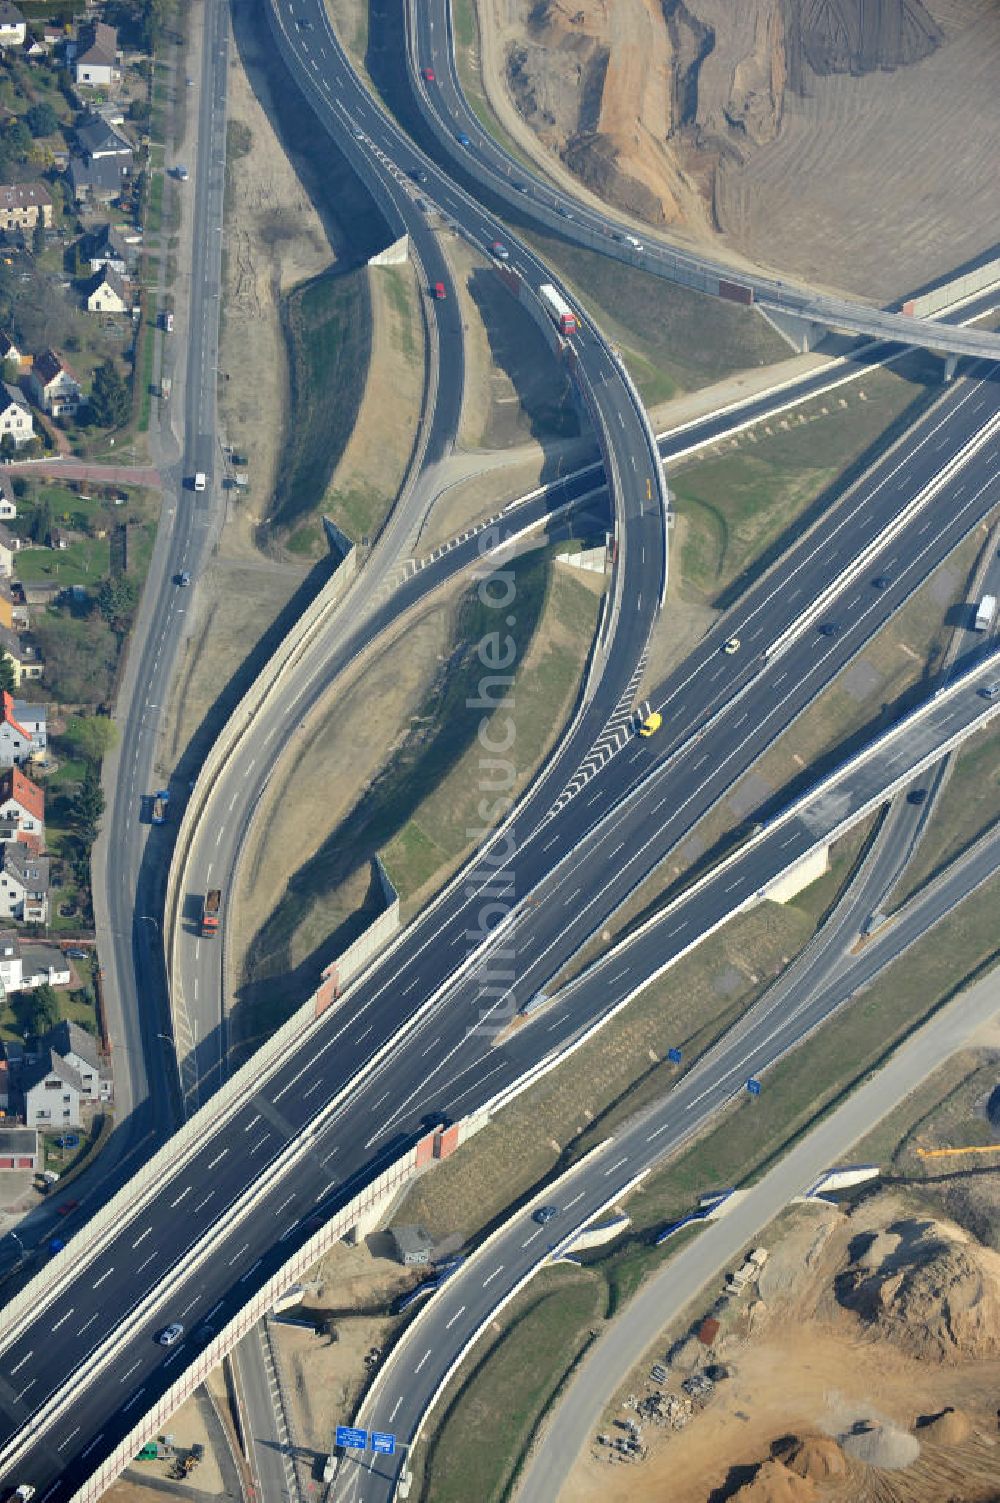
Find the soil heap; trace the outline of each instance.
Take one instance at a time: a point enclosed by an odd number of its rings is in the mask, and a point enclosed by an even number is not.
[[[964,1233],[951,1223],[912,1220],[889,1227],[890,1237],[880,1237],[857,1252],[853,1261],[837,1282],[838,1299],[901,1349],[921,1359],[955,1362],[1000,1355],[1000,1254],[969,1242]]]

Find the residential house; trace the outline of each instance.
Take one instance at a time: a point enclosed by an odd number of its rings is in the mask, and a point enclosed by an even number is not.
[[[71,159],[68,170],[68,177],[74,200],[80,204],[96,203],[104,205],[110,204],[120,197],[126,184],[130,164],[121,158],[109,157],[90,159],[74,155]]]
[[[17,930],[2,930],[0,934],[0,981],[6,994],[21,990],[23,985],[22,958]]]
[[[24,707],[24,702],[15,700],[7,691],[0,691],[0,766],[23,765],[39,754],[40,749],[30,727],[22,722],[18,710]],[[42,732],[42,751],[45,745],[45,726],[43,721]],[[44,707],[28,707],[28,709],[40,709],[44,712]]]
[[[4,723],[8,720],[8,700],[12,718],[21,732],[30,738],[31,748],[28,756],[40,762],[46,761],[47,741],[47,710],[45,705],[12,698],[9,694],[0,693],[0,742]],[[10,759],[5,759],[0,754],[0,766],[10,765]],[[15,757],[14,761],[24,760]]]
[[[26,1126],[47,1129],[81,1126],[80,1104],[84,1086],[77,1071],[53,1049],[49,1048],[39,1055],[26,1055],[18,1073],[18,1093],[23,1104],[23,1115]]]
[[[22,1170],[37,1173],[42,1166],[44,1160],[39,1148],[39,1135],[34,1129],[17,1127],[11,1128],[0,1128],[0,1171]]]
[[[57,946],[28,943],[22,953],[22,990],[31,990],[46,984],[54,987],[68,986],[72,978],[71,964]]]
[[[109,87],[121,77],[117,64],[117,36],[115,28],[103,22],[96,21],[81,29],[74,66],[76,84],[97,87]]]
[[[23,46],[27,35],[27,28],[25,18],[17,7],[8,0],[0,0],[0,49]]]
[[[10,660],[14,671],[15,688],[20,688],[23,682],[40,680],[44,671],[44,662],[35,644],[28,638],[0,625],[0,652]]]
[[[44,794],[42,789],[25,775],[17,766],[11,766],[0,773],[0,826],[8,827],[13,826],[15,833],[11,838],[22,840],[28,835],[38,842],[38,850],[44,849],[45,834]]]
[[[123,234],[109,223],[104,222],[77,242],[81,259],[87,262],[91,271],[96,273],[106,266],[120,276],[128,274],[132,258]]]
[[[40,38],[49,53],[66,41],[66,31],[57,25],[45,24],[40,34]]]
[[[25,364],[25,358],[20,350],[15,344],[11,336],[5,331],[0,330],[0,362],[10,362],[20,367]]]
[[[83,397],[81,385],[69,365],[54,350],[50,349],[37,357],[26,381],[30,394],[41,408],[52,417],[74,414],[82,403]]]
[[[20,230],[32,231],[40,218],[46,227],[51,227],[53,214],[52,199],[46,187],[41,182],[0,185],[0,229],[5,231]]]
[[[96,113],[87,112],[75,129],[75,133],[79,154],[91,161],[107,158],[120,159],[130,166],[133,153],[133,146],[113,125]]]
[[[18,389],[0,379],[0,451],[2,451],[4,438],[8,438],[18,450],[31,441],[33,437],[33,418],[29,405]]]
[[[17,511],[16,503],[9,494],[4,484],[0,481],[0,521],[16,519]]]
[[[33,856],[20,841],[0,846],[0,919],[6,918],[28,923],[46,923],[48,919],[50,862],[48,858]]]
[[[102,1062],[97,1043],[93,1035],[72,1021],[64,1020],[53,1026],[43,1037],[42,1044],[53,1051],[76,1071],[81,1081],[83,1099],[97,1102],[104,1094],[104,1099],[108,1099],[107,1094],[102,1091],[102,1082],[111,1080],[107,1066]]]
[[[131,299],[128,288],[120,276],[106,265],[89,280],[84,289],[85,304],[88,311],[109,314],[124,314],[129,312],[131,307]]]
[[[23,545],[22,539],[0,523],[0,574],[10,575],[13,570],[14,555],[19,551]]]

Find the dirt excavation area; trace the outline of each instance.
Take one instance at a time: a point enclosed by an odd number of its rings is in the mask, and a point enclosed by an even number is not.
[[[560,1494],[561,1503],[724,1503],[860,1503],[995,1503],[1000,1494],[1000,1254],[983,1247],[957,1224],[915,1212],[912,1198],[883,1191],[850,1213],[819,1201],[791,1207],[770,1230],[758,1271],[740,1289],[710,1289],[684,1328],[664,1336],[622,1391]]]
[[[996,238],[992,171],[1000,144],[1000,93],[995,84],[1000,45],[1000,7],[990,0],[743,0],[477,0],[483,36],[484,86],[505,124],[523,140],[524,127],[598,196],[628,214],[738,258],[881,301],[900,296],[991,248]]]

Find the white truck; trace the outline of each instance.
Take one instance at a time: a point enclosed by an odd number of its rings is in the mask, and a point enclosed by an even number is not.
[[[539,296],[549,315],[564,336],[569,336],[577,332],[577,319],[573,310],[553,285],[544,284],[539,287]]]
[[[997,598],[989,593],[982,597],[977,608],[974,624],[974,629],[982,633],[990,630],[993,624],[997,609]]]

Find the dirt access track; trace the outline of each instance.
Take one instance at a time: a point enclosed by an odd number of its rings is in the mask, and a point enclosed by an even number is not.
[[[636,220],[668,228],[677,239],[818,284],[887,302],[991,249],[996,237],[993,167],[1000,147],[1000,94],[995,81],[1000,49],[1000,10],[993,0],[847,0],[827,5],[795,0],[519,0],[478,0],[484,88],[508,131],[528,150],[546,149],[599,197]]]

